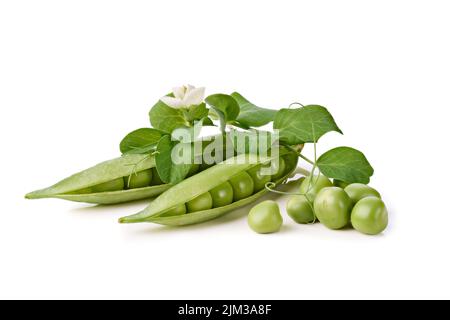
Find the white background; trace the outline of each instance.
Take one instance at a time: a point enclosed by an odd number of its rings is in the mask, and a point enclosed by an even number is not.
[[[230,298],[280,299],[327,298],[450,298],[450,231],[448,149],[450,62],[448,1],[197,1],[15,1],[0,1],[0,62],[1,164],[2,172],[0,218],[0,298],[176,298],[181,299]],[[278,109],[294,101],[326,105],[346,135],[329,134],[319,143],[319,151],[344,144],[363,150],[375,169],[372,185],[381,191],[390,212],[390,226],[382,236],[368,237],[353,231],[331,231],[318,224],[313,226],[296,225],[285,215],[285,225],[278,234],[257,235],[246,227],[245,209],[204,225],[173,229],[150,225],[119,225],[116,218],[136,212],[147,205],[147,201],[111,207],[96,207],[57,200],[24,201],[24,193],[50,184],[78,170],[119,155],[118,143],[127,132],[148,125],[147,113],[154,102],[174,86],[186,83],[207,87],[207,94],[237,90],[257,104]]]

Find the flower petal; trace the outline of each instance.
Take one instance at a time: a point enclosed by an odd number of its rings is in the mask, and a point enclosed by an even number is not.
[[[204,99],[205,90],[204,86],[199,88],[193,88],[186,92],[186,93],[183,99],[183,103],[187,106],[198,105],[202,103]]]
[[[175,109],[179,109],[185,107],[185,106],[182,100],[177,98],[166,96],[165,96],[160,99],[160,100],[166,104],[168,106]]]
[[[175,98],[182,99],[183,99],[187,90],[188,89],[184,86],[180,86],[182,87],[174,87],[173,89],[173,93],[175,97]]]

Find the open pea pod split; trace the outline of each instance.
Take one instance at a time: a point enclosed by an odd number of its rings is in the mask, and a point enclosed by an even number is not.
[[[155,197],[170,188],[170,185],[162,183],[157,175],[154,156],[135,154],[125,155],[119,158],[103,162],[95,166],[75,174],[61,181],[50,187],[32,192],[25,196],[29,199],[52,198],[58,198],[72,201],[99,204],[113,204]]]
[[[254,192],[246,197],[225,205],[204,210],[177,214],[168,216],[167,212],[173,212],[174,209],[202,196],[219,186],[227,183],[237,176],[250,170],[254,167],[265,163],[270,162],[271,158],[263,158],[248,154],[242,154],[218,164],[191,177],[179,183],[163,193],[151,202],[149,206],[141,212],[131,216],[121,218],[118,222],[126,223],[151,222],[164,225],[177,226],[187,225],[199,223],[214,219],[240,207],[244,206],[253,202],[265,194],[267,190],[263,188]],[[279,184],[284,181],[294,172],[297,165],[298,155],[294,152],[287,150],[280,153],[285,164],[282,174],[270,181]]]

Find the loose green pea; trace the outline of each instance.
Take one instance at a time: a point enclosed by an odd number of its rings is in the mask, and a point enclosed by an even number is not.
[[[169,210],[161,215],[161,217],[176,216],[183,215],[187,213],[186,205],[183,203]]]
[[[100,184],[91,187],[93,193],[116,191],[123,190],[125,185],[124,180],[123,178],[119,178],[117,179]]]
[[[350,217],[352,202],[350,198],[343,189],[336,187],[325,187],[317,195],[314,201],[314,211],[319,221],[327,227],[331,229],[339,229],[345,227],[350,221]]]
[[[388,224],[388,213],[385,205],[383,201],[377,197],[372,196],[364,198],[357,202],[353,209],[351,213],[351,222],[353,227],[358,231],[365,234],[371,235],[375,235],[380,233],[384,231]]]
[[[294,195],[288,200],[286,210],[289,216],[296,222],[301,224],[305,224],[313,222],[315,218],[314,212],[312,206],[304,196]]]
[[[314,176],[311,183],[311,187],[310,184],[311,176],[306,177],[302,183],[301,182],[300,188],[299,190],[301,194],[306,194],[308,198],[310,201],[314,201],[314,200],[316,196],[323,188],[332,186],[332,183],[326,176],[322,175],[317,175],[319,176]]]
[[[233,200],[236,201],[246,198],[253,194],[254,190],[254,183],[251,177],[248,173],[244,171],[232,177],[229,181],[233,189]]]
[[[253,231],[264,234],[269,233],[277,232],[281,228],[283,221],[278,204],[275,201],[269,200],[260,203],[253,207],[250,211],[248,217],[248,224]]]
[[[272,180],[275,181],[284,176],[284,172],[286,171],[286,165],[285,160],[281,157],[280,157],[277,165],[275,161],[271,163],[271,166],[274,173],[272,175]]]
[[[152,180],[152,169],[148,169],[148,170],[141,171],[131,175],[130,177],[124,177],[125,181],[124,181],[126,186],[130,189],[140,188],[149,186]]]
[[[210,192],[213,202],[213,207],[215,208],[225,206],[232,203],[233,201],[233,189],[230,183],[226,182],[212,189]]]
[[[213,205],[213,201],[210,192],[206,192],[186,203],[188,213],[200,211],[207,210],[211,209]]]
[[[261,173],[262,169],[263,169],[261,165],[258,165],[248,170],[247,172],[251,177],[254,183],[254,192],[257,192],[265,188],[266,183],[270,182],[271,180],[271,175],[265,175]]]
[[[366,197],[373,196],[378,198],[382,198],[378,191],[371,187],[367,185],[359,183],[354,183],[349,185],[344,189],[351,199],[353,203],[354,204],[355,204],[360,200]]]
[[[161,179],[157,171],[156,167],[153,167],[152,170],[152,178],[151,185],[160,185],[165,183],[161,180]]]
[[[341,180],[335,179],[333,179],[333,185],[337,187],[343,188],[343,189],[349,185],[350,184],[346,182]]]

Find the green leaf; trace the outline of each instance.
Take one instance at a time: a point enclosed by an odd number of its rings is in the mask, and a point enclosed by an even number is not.
[[[231,95],[237,102],[240,108],[240,112],[237,118],[238,122],[247,127],[259,127],[264,125],[274,120],[277,111],[269,109],[262,108],[255,105],[250,102],[237,92],[233,92]]]
[[[251,128],[250,127],[244,124],[237,121],[229,121],[228,124],[239,128],[247,130]]]
[[[232,128],[228,134],[233,144],[234,150],[238,152],[238,154],[244,153],[259,154],[266,154],[267,150],[271,149],[272,145],[275,141],[272,133],[267,131],[254,130],[244,131],[239,131]]]
[[[227,122],[235,120],[238,116],[240,111],[238,103],[236,101],[232,96],[224,94],[215,94],[209,96],[205,99],[206,103],[212,108],[219,118],[221,124],[221,128],[223,132]]]
[[[214,122],[213,121],[210,117],[206,117],[204,118],[203,119],[203,126],[215,126]]]
[[[187,124],[182,110],[172,108],[168,106],[163,102],[160,99],[151,109],[149,113],[151,123],[154,128],[165,132],[170,133],[175,129],[182,126],[186,126]]]
[[[205,103],[201,103],[200,105],[190,107],[187,113],[187,119],[189,122],[198,121],[208,116],[209,111],[207,108]]]
[[[310,142],[316,142],[326,133],[332,131],[343,133],[336,124],[333,118],[326,108],[318,105],[309,105],[304,107],[296,109],[282,109],[278,111],[275,117],[273,128],[280,130],[280,140],[285,143],[292,145]]]
[[[319,157],[317,164],[321,172],[327,177],[344,181],[348,183],[362,183],[366,184],[370,182],[370,177],[374,174],[374,170],[362,152],[349,147],[338,147],[328,151]]]
[[[170,136],[163,136],[159,142],[157,148],[157,152],[155,156],[155,159],[157,171],[163,182],[171,184],[175,184],[183,180],[187,175],[191,167],[191,164],[176,164],[172,162],[172,150],[178,143],[171,140]]]
[[[164,134],[165,133],[158,130],[150,128],[140,128],[130,133],[121,141],[120,146],[120,151],[124,154],[132,153],[136,154],[141,153],[147,153],[153,149]]]
[[[179,141],[183,143],[189,143],[195,141],[200,136],[202,127],[203,127],[203,119],[198,120],[200,121],[195,121],[193,126],[191,127],[182,127],[174,129],[172,133],[172,138],[177,141]]]
[[[130,149],[130,150],[123,153],[123,155],[138,154],[152,154],[157,148],[157,143],[153,143],[146,146],[134,148],[135,149]]]

